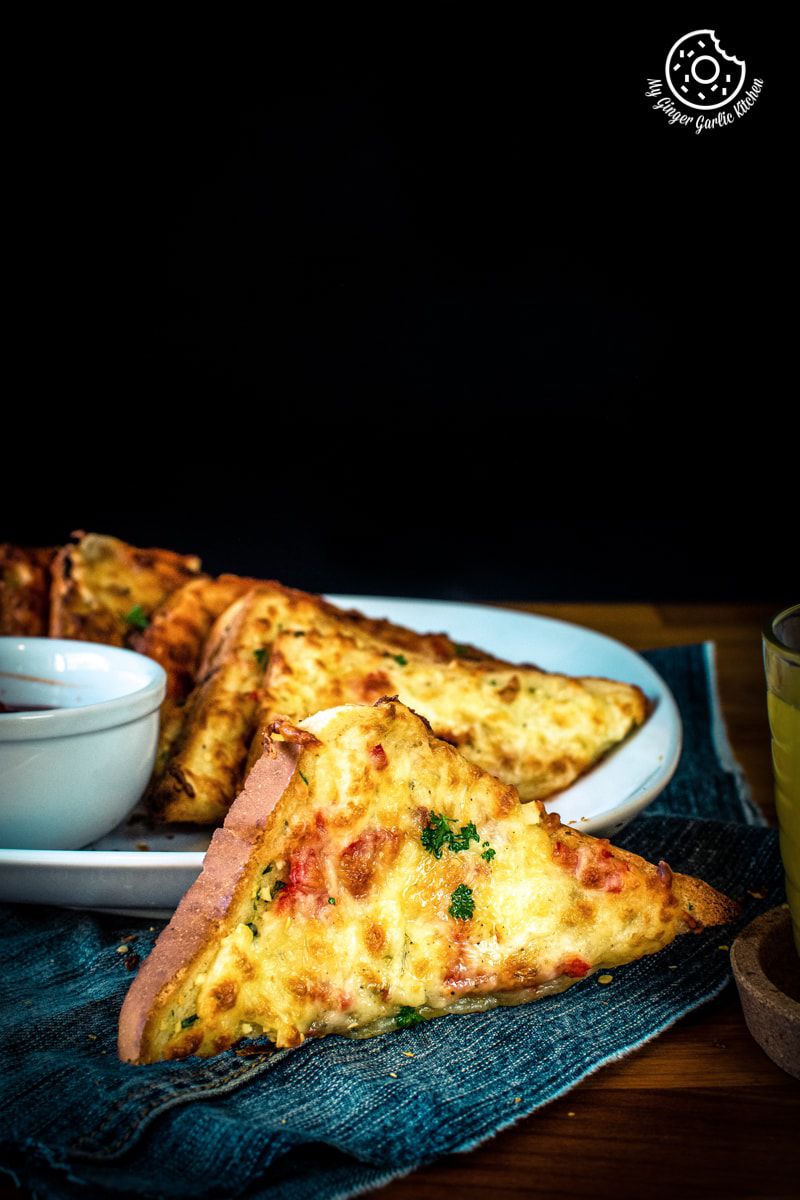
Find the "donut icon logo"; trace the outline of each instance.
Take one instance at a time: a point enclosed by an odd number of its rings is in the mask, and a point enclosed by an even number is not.
[[[672,93],[683,105],[700,110],[711,110],[721,108],[732,101],[744,85],[746,63],[723,51],[712,29],[694,31],[683,36],[670,49],[665,65],[666,81]]]

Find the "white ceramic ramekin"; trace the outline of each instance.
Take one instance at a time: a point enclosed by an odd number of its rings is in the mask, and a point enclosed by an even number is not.
[[[4,637],[0,639],[0,700],[6,705],[54,706],[40,711],[0,712],[0,846],[6,848],[77,849],[108,833],[131,811],[147,786],[154,761],[158,736],[159,708],[165,692],[166,676],[159,663],[131,651],[94,643],[58,639]]]

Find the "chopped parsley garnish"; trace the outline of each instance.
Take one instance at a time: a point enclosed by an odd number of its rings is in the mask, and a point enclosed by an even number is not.
[[[309,786],[307,777],[303,774],[303,772],[298,770],[298,775],[299,773],[300,777],[306,785],[307,786]]]
[[[403,667],[408,664],[408,659],[402,654],[397,654],[392,656],[394,660],[399,666]]]
[[[486,861],[489,862],[496,856],[496,852],[492,847],[488,847],[481,853],[481,858]]]
[[[455,853],[467,850],[471,841],[481,841],[473,821],[461,827],[458,833],[449,826],[456,818],[448,818],[442,814],[431,813],[428,824],[423,830],[421,836],[421,845],[437,859],[441,859],[443,847],[447,846]]]
[[[271,862],[266,866],[262,869],[262,874],[266,874],[272,871],[275,864]]]
[[[272,889],[272,893],[273,897],[280,892],[285,889],[287,885],[284,881],[278,880],[274,885]]]
[[[470,649],[468,646],[460,644],[455,644],[454,646],[455,652],[457,657],[465,658],[470,657]]]
[[[451,903],[448,909],[448,914],[452,917],[459,920],[470,920],[473,916],[475,907],[472,890],[464,884],[460,884],[451,895]]]
[[[267,647],[262,647],[253,651],[253,656],[261,667],[266,666],[268,659],[269,651]]]
[[[331,905],[336,905],[336,899],[333,897],[329,897],[328,900],[328,904]]]
[[[144,611],[141,604],[136,603],[125,616],[126,622],[133,627],[142,631],[146,630],[150,624],[150,620]]]
[[[192,1025],[199,1019],[198,1014],[194,1014],[181,1019],[181,1028],[188,1028]]]
[[[305,631],[301,630],[296,630],[293,634],[294,637],[304,637],[305,635]]]
[[[415,1008],[408,1006],[402,1006],[395,1018],[397,1028],[407,1028],[424,1022],[424,1019]]]
[[[251,931],[254,938],[259,936],[259,932],[257,928],[254,923],[248,921],[247,926]]]

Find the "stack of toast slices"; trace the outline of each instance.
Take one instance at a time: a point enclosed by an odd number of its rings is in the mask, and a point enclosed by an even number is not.
[[[132,547],[114,537],[78,532],[66,547],[47,550],[0,546],[0,633],[76,638],[132,647],[162,663],[168,677],[156,763],[144,805],[152,821],[220,825],[249,771],[261,755],[270,727],[283,718],[295,723],[320,710],[343,704],[369,704],[383,696],[395,696],[428,720],[435,734],[456,748],[468,760],[517,788],[522,801],[544,799],[568,786],[647,719],[647,702],[637,686],[605,679],[569,677],[503,661],[441,633],[420,634],[389,622],[340,609],[317,596],[271,581],[224,574],[214,579],[203,573],[197,556]]]

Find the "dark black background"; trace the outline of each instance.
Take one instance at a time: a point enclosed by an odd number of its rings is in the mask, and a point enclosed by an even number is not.
[[[20,253],[8,365],[15,384],[4,405],[2,537],[31,542],[62,541],[76,525],[202,555],[207,568],[265,574],[318,590],[484,598],[793,600],[797,581],[791,490],[797,474],[797,434],[786,310],[791,123],[775,23],[722,6],[559,14],[517,7],[443,5],[293,10],[293,22],[222,28],[218,17],[168,28],[153,13],[49,31],[44,50],[34,43],[18,111],[19,163],[12,175],[18,210],[9,239]],[[766,86],[755,107],[732,127],[703,134],[671,126],[643,94],[676,38],[707,24]]]

